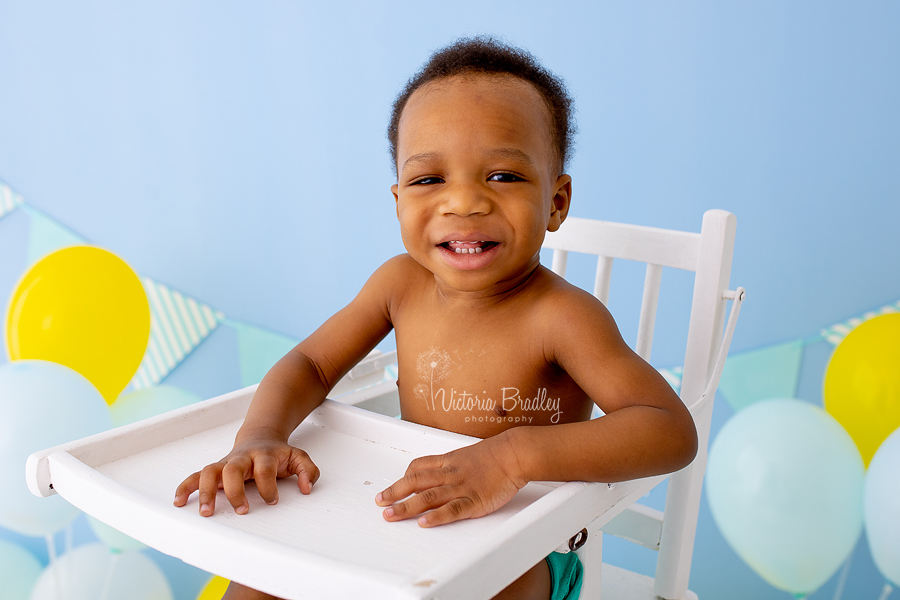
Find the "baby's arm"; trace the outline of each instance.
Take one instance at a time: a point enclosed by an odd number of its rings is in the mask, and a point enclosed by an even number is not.
[[[308,494],[319,475],[318,469],[305,452],[286,443],[292,432],[324,399],[334,384],[392,330],[388,309],[398,283],[403,281],[403,261],[396,257],[383,265],[371,277],[354,300],[288,353],[266,374],[253,397],[244,422],[236,436],[233,450],[221,460],[191,475],[177,487],[174,504],[183,507],[192,493],[200,490],[200,515],[213,515],[217,489],[223,489],[235,511],[242,514],[250,510],[243,487],[247,480],[255,479],[261,497],[271,505],[278,501],[276,478],[297,475],[300,492]]]
[[[550,338],[547,360],[562,367],[606,415],[600,419],[550,427],[525,427],[509,432],[526,480],[568,481],[572,480],[614,482],[676,471],[688,465],[697,453],[697,435],[692,416],[671,387],[659,373],[626,345],[608,311],[592,296],[580,290],[567,295],[565,304],[544,317],[542,325]]]
[[[689,464],[697,452],[697,437],[691,414],[660,374],[627,347],[607,310],[596,299],[578,290],[555,290],[556,295],[529,325],[544,332],[546,361],[560,366],[605,413],[604,417],[589,421],[556,425],[515,427],[468,447],[444,455],[425,457],[413,461],[403,478],[379,494],[378,503],[386,507],[385,518],[392,521],[419,516],[419,525],[432,526],[488,514],[504,504],[529,481],[592,481],[613,482],[675,471]],[[415,493],[411,499],[398,502]]]

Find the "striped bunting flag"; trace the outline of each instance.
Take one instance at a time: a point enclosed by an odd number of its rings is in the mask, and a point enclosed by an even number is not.
[[[836,346],[855,328],[864,322],[882,315],[900,312],[900,300],[894,303],[866,313],[859,317],[855,317],[821,330],[821,336],[830,343]]]
[[[13,211],[24,203],[22,196],[14,191],[4,182],[0,179],[0,218]]]
[[[225,319],[224,314],[147,277],[143,277],[142,282],[148,297],[151,314],[151,332],[147,350],[140,366],[131,383],[132,389],[138,390],[154,386],[161,381]]]

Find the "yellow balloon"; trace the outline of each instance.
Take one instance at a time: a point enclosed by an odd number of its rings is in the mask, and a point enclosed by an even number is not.
[[[207,584],[200,593],[197,598],[197,600],[221,600],[225,593],[229,585],[230,581],[219,576],[214,576]]]
[[[139,278],[125,262],[106,250],[89,246],[73,246],[51,253],[32,266],[16,287],[10,302],[7,315],[7,347],[11,360],[38,359],[55,362],[72,368],[92,382],[110,405],[136,373],[147,346],[150,329],[150,312],[147,298]]]
[[[857,446],[867,467],[879,446],[889,434],[900,426],[900,313],[879,316],[865,322],[852,331],[839,345],[833,354],[827,367],[823,391],[825,408],[850,434]]]

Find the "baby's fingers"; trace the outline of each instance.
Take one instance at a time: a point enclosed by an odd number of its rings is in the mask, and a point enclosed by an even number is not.
[[[210,516],[214,513],[216,496],[222,473],[222,466],[217,463],[205,467],[200,471],[199,486],[199,497],[200,507],[199,511],[202,516]]]
[[[455,499],[428,513],[419,517],[418,524],[422,527],[432,527],[477,516],[475,504],[473,500],[467,497],[464,497]]]
[[[397,503],[387,508],[383,512],[384,518],[389,521],[397,521],[415,517],[429,510],[435,509],[455,500],[459,493],[454,486],[442,486],[425,489],[406,501]],[[420,524],[424,524],[421,517]]]
[[[298,478],[298,487],[303,494],[307,494],[311,493],[312,485],[319,479],[320,473],[318,468],[306,452],[297,448],[292,448],[287,469],[289,474],[295,474]]]
[[[278,462],[276,458],[269,454],[261,454],[254,457],[252,466],[253,476],[256,483],[259,494],[266,503],[271,505],[277,503],[278,499],[277,479],[278,473]]]
[[[176,489],[174,503],[177,506],[181,507],[185,506],[190,495],[199,489],[200,476],[200,472],[195,472],[183,481]]]
[[[229,460],[222,470],[223,491],[237,514],[246,514],[249,510],[249,504],[246,497],[244,485],[245,480],[249,478],[249,473],[251,466],[251,460],[247,457],[239,457]]]
[[[405,476],[378,494],[376,496],[376,504],[383,506],[389,505],[404,499],[414,493],[421,492],[430,488],[435,488],[450,482],[444,480],[443,474],[440,470],[432,469],[427,470],[409,471]]]

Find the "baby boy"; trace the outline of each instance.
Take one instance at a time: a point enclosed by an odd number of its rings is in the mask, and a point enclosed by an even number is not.
[[[253,478],[262,498],[272,505],[278,500],[276,478],[297,475],[300,492],[310,494],[320,471],[303,450],[287,445],[288,436],[324,399],[330,388],[393,329],[396,334],[402,419],[483,439],[479,443],[439,456],[413,459],[404,477],[374,496],[388,522],[416,518],[419,526],[430,527],[486,515],[505,505],[528,481],[617,481],[674,471],[687,465],[696,454],[697,440],[692,418],[666,381],[625,344],[610,314],[596,298],[564,281],[539,263],[539,253],[546,231],[557,231],[569,212],[573,184],[565,169],[572,138],[571,101],[561,81],[541,67],[530,54],[484,38],[464,39],[436,53],[396,99],[388,134],[398,181],[392,188],[406,254],[389,259],[370,278],[356,298],[277,363],[261,381],[230,454],[187,478],[176,490],[175,504],[184,507],[191,493],[199,489],[200,515],[213,515],[217,487],[221,487],[237,514],[250,510],[243,484]],[[580,582],[577,556],[553,554],[494,597],[500,599],[577,598]],[[265,594],[232,584],[225,598],[269,598]],[[594,403],[606,416],[589,420]]]

